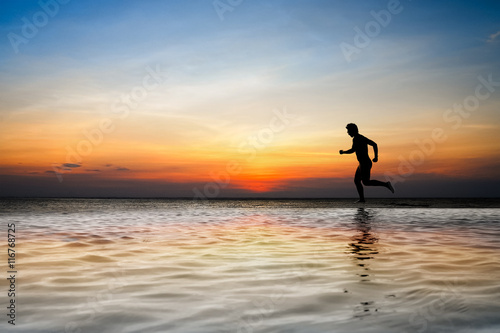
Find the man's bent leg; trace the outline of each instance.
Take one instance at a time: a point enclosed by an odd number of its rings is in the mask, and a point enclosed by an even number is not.
[[[368,186],[381,186],[388,187],[386,182],[384,182],[376,180],[363,180],[363,185]]]
[[[384,182],[376,180],[363,180],[362,183],[366,186],[382,186],[388,188],[393,194],[394,192],[394,188],[393,188],[391,183],[389,182]]]
[[[394,193],[394,189],[391,183],[389,182],[384,182],[377,180],[371,180],[370,178],[370,174],[372,165],[371,162],[366,164],[364,164],[359,166],[358,169],[360,172],[360,176],[362,180],[362,184],[366,186],[382,186],[387,188],[393,193]]]

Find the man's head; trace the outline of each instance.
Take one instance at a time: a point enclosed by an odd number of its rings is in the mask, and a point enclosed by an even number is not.
[[[348,123],[346,127],[348,135],[350,135],[352,138],[355,135],[359,133],[357,125],[353,123]]]

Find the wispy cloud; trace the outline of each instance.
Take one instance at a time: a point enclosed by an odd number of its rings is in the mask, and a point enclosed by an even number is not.
[[[500,30],[495,33],[490,35],[488,40],[486,41],[489,43],[491,43],[495,41],[498,36],[500,36]]]
[[[81,166],[80,164],[68,163],[64,163],[63,166],[67,168],[77,168]]]

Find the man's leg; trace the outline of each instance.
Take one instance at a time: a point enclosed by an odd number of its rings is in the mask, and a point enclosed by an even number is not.
[[[376,180],[363,180],[363,184],[366,186],[381,186],[388,187],[388,186],[387,182],[384,182]]]
[[[355,174],[354,181],[355,184],[358,192],[359,198],[359,202],[364,202],[365,200],[364,195],[364,191],[362,183],[362,175],[361,168],[359,165],[358,167]]]
[[[388,188],[393,194],[394,192],[394,188],[393,188],[391,183],[389,182],[384,182],[377,180],[372,180],[370,179],[370,175],[371,165],[369,166],[363,167],[362,178],[362,184],[366,186],[382,186]]]
[[[384,182],[376,180],[369,180],[367,181],[363,181],[363,184],[366,186],[382,186],[387,188],[393,193],[394,193],[394,189],[391,183],[389,182]]]

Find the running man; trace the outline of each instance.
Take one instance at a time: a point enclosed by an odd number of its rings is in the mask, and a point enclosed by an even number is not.
[[[373,162],[378,162],[378,149],[377,144],[373,141],[360,134],[356,124],[350,123],[346,127],[349,136],[353,137],[353,144],[351,149],[345,151],[340,149],[339,154],[351,154],[355,152],[359,165],[355,174],[354,180],[359,196],[359,203],[365,202],[363,185],[368,186],[382,186],[387,188],[394,194],[394,188],[390,182],[383,182],[376,180],[370,180],[370,173],[372,166],[372,162],[370,159],[368,152],[368,144],[373,147],[375,157],[373,158]]]

